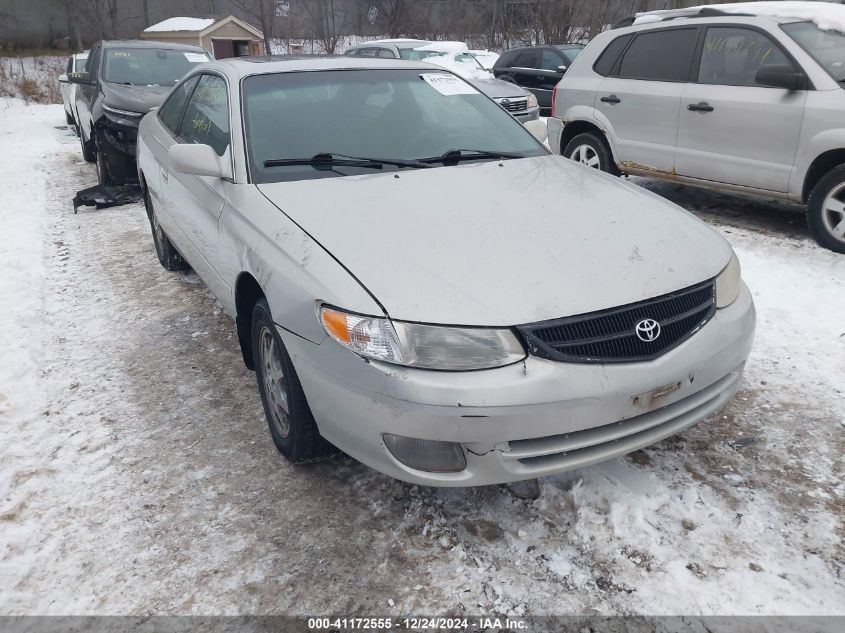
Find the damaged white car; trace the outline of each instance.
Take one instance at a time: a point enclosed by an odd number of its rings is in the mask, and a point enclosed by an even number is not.
[[[684,429],[720,409],[736,390],[753,340],[756,312],[730,245],[704,223],[657,196],[549,153],[525,128],[469,83],[441,68],[421,62],[349,58],[241,59],[212,62],[182,80],[159,110],[142,119],[138,142],[138,167],[158,257],[168,270],[192,266],[235,319],[244,361],[254,369],[273,441],[290,461],[307,462],[339,450],[397,479],[434,486],[468,486],[520,480],[577,468],[638,449]]]

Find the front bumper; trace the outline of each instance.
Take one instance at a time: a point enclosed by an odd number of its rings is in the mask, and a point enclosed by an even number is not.
[[[535,107],[518,114],[512,114],[516,119],[522,123],[533,120],[539,119],[540,115],[540,107]]]
[[[718,312],[695,336],[654,361],[621,365],[568,364],[530,357],[523,363],[493,370],[459,373],[423,371],[366,361],[327,339],[319,346],[280,330],[292,357],[321,434],[345,452],[373,468],[401,480],[432,486],[473,486],[507,482],[555,474],[626,454],[680,431],[714,413],[728,401],[738,387],[745,361],[753,343],[755,312],[749,290],[743,285],[736,303]],[[391,454],[381,438],[386,433],[415,438],[461,443],[468,466],[459,473],[429,473],[406,467]]]
[[[551,151],[555,154],[560,154],[564,148],[561,147],[561,140],[563,128],[563,123],[561,119],[554,117],[550,117],[547,119],[548,141]]]

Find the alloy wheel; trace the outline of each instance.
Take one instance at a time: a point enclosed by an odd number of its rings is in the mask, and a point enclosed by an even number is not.
[[[571,159],[592,168],[601,169],[601,164],[600,157],[594,148],[591,145],[583,144],[576,147],[573,151],[570,156]]]
[[[274,335],[267,326],[262,328],[259,335],[259,351],[263,386],[268,402],[271,415],[271,422],[281,437],[287,437],[290,432],[290,417],[287,387],[281,350]]]
[[[822,220],[824,227],[833,238],[841,242],[845,242],[845,183],[842,183],[829,192],[822,205]]]

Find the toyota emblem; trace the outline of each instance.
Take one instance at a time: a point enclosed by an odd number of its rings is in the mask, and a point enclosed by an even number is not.
[[[635,333],[639,339],[645,342],[653,342],[660,336],[661,332],[660,324],[655,319],[643,319],[635,325]]]

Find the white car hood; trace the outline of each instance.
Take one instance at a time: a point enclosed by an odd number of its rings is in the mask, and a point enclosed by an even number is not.
[[[557,156],[530,158],[359,176],[257,185],[260,191],[344,265],[375,296],[393,319],[457,325],[511,326],[610,308],[673,292],[714,277],[728,264],[732,249],[722,237],[691,214],[645,190]]]

